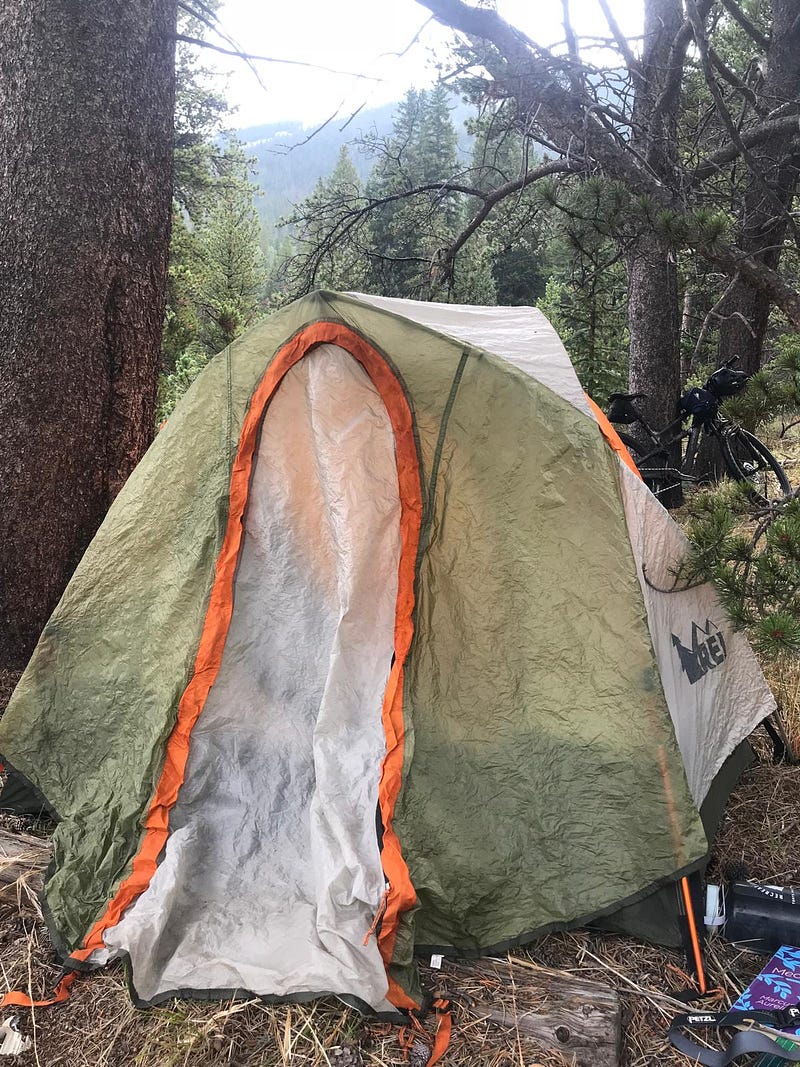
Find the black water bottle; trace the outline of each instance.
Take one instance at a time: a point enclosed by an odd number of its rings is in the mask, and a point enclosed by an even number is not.
[[[800,947],[800,888],[775,886],[740,882],[735,882],[730,886],[727,897],[727,917],[724,939],[756,952],[771,955],[783,945]]]

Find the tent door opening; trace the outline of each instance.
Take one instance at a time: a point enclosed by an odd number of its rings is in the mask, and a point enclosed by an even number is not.
[[[392,660],[401,538],[397,465],[392,424],[379,394],[363,367],[339,346],[322,343],[287,371],[265,413],[252,476],[233,596],[233,613],[219,674],[192,733],[186,776],[171,815],[167,850],[149,886],[104,937],[111,954],[129,953],[138,997],[149,1002],[175,990],[244,990],[276,996],[329,992],[357,996],[377,1010],[389,1010],[385,968],[374,937],[364,943],[385,888],[375,820],[381,763],[387,747],[380,711]]]

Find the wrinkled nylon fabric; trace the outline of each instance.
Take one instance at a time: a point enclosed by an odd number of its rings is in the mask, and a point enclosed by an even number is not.
[[[382,297],[365,294],[353,294],[361,300],[395,314],[404,316],[429,328],[452,336],[503,358],[556,393],[587,414],[590,410],[585,394],[562,342],[554,328],[538,308],[525,306],[493,307],[474,305],[460,305]]]
[[[54,865],[44,889],[52,936],[62,956],[77,948],[129,873],[143,836],[143,822],[162,770],[166,741],[174,726],[178,703],[191,676],[227,522],[231,466],[251,397],[278,349],[308,324],[326,320],[348,324],[404,366],[397,372],[413,402],[416,433],[423,478],[433,461],[443,411],[461,349],[442,336],[420,336],[419,328],[335,295],[320,292],[277,312],[214,358],[191,387],[115,501],[54,612],[0,724],[0,752],[43,793],[61,818],[53,836]],[[397,981],[414,982],[412,925],[403,922],[395,943],[393,968]],[[410,714],[406,716],[406,732],[414,735]]]
[[[680,758],[648,631],[645,601],[624,518],[618,465],[591,419],[555,392],[503,360],[352,298],[319,292],[266,319],[215,359],[198,378],[118,498],[72,580],[0,725],[0,752],[38,787],[62,817],[54,838],[56,867],[44,890],[60,948],[77,946],[130,869],[180,697],[190,677],[227,516],[230,465],[251,396],[276,350],[306,324],[328,319],[350,325],[386,354],[412,404],[427,509],[413,642],[404,682],[405,769],[394,822],[420,905],[405,915],[395,942],[392,971],[405,982],[414,942],[484,948],[599,912],[672,875],[704,854],[706,843]],[[452,392],[452,409],[445,433],[441,422]],[[515,350],[525,347],[523,320]]]
[[[620,473],[628,530],[648,617],[648,622],[661,677],[694,801],[701,806],[715,777],[729,755],[775,707],[775,702],[746,638],[731,628],[712,586],[707,584],[679,594],[659,592],[654,586],[669,589],[674,585],[673,571],[686,551],[687,538],[656,498],[626,469]],[[472,343],[502,357],[582,411],[594,416],[570,359],[555,330],[537,308],[485,308],[363,296],[366,301]],[[723,664],[714,664],[694,683],[683,668],[676,642],[692,652],[693,632],[701,645],[710,635],[693,630],[693,625],[706,629],[709,622],[721,632],[727,654]],[[720,649],[712,640],[711,650],[719,659]]]
[[[421,563],[418,592],[418,638],[407,673],[406,700],[414,715],[414,746],[395,820],[420,904],[415,920],[416,944],[479,951],[553,924],[569,924],[640,891],[705,854],[707,842],[689,793],[654,657],[621,504],[617,462],[592,421],[536,381],[477,353],[467,364],[451,413],[440,469],[428,551]],[[502,479],[483,457],[490,454],[502,464]]]
[[[385,408],[363,369],[343,350],[323,344],[287,373],[265,415],[251,486],[234,594],[235,609],[218,677],[192,735],[186,777],[171,816],[167,852],[150,886],[104,939],[111,952],[128,952],[138,997],[148,1001],[174,989],[242,989],[279,996],[312,991],[355,995],[379,1011],[389,1011],[386,971],[373,937],[363,945],[384,888],[375,824],[380,763],[386,749],[380,709],[391,662],[399,551],[399,504],[392,429]]]
[[[682,590],[682,582],[676,582],[675,572],[689,545],[684,534],[641,480],[620,463],[620,475],[628,530],[647,611],[650,633],[692,795],[698,807],[703,803],[715,778],[727,757],[777,705],[746,638],[733,630],[712,586],[706,584]]]

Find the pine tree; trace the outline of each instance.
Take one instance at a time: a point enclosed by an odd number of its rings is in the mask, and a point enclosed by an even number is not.
[[[493,301],[503,305],[533,305],[543,296],[549,268],[543,244],[542,223],[543,212],[541,199],[532,186],[500,203],[493,211],[491,226],[473,235],[472,242],[482,237],[486,240],[480,255],[491,274],[493,282]],[[510,124],[502,106],[487,110],[470,126],[475,138],[470,179],[480,188],[487,192],[498,186],[516,179],[535,163],[522,136]],[[478,201],[468,205],[468,211],[477,209]]]
[[[345,144],[341,149],[334,169],[328,177],[320,179],[311,195],[299,206],[286,223],[297,225],[296,245],[298,250],[290,261],[289,288],[291,292],[301,293],[313,288],[324,288],[336,290],[361,289],[367,284],[368,270],[363,228],[353,227],[350,240],[326,240],[329,233],[337,234],[339,228],[345,226],[351,214],[364,204],[364,189],[348,148]]]
[[[196,269],[194,288],[200,322],[198,340],[209,356],[221,350],[254,321],[264,295],[265,275],[260,242],[260,225],[254,202],[255,187],[249,179],[249,166],[240,143],[231,138],[226,148],[227,172],[218,184],[215,202],[198,223],[195,233]]]
[[[416,198],[392,200],[387,198],[416,189],[423,181],[423,166],[420,153],[421,131],[427,94],[412,89],[408,91],[393,120],[393,133],[388,142],[376,148],[379,154],[365,190],[370,200],[387,200],[379,208],[371,212],[369,229],[370,263],[368,279],[371,290],[389,296],[419,297],[425,295],[429,270],[429,251],[425,239],[430,223],[428,206]]]
[[[586,391],[602,405],[610,392],[625,389],[628,373],[626,307],[626,278],[616,239],[630,205],[620,200],[616,187],[600,179],[579,182],[573,189],[562,185],[558,190],[542,187],[539,194],[549,206],[547,213],[547,256],[550,277],[539,305],[560,334]]]
[[[725,483],[714,491],[692,495],[689,501],[689,521],[687,531],[691,546],[680,575],[690,581],[699,579],[713,582],[735,628],[744,630],[763,656],[779,662],[800,653],[800,496],[793,494],[785,501],[767,506],[754,504],[745,484]],[[800,340],[793,334],[780,339],[773,360],[753,377],[745,390],[725,403],[725,412],[755,427],[783,420],[784,430],[797,424],[800,414]]]
[[[457,138],[450,111],[448,90],[439,85],[429,91],[410,91],[396,112],[392,136],[386,143],[373,146],[378,158],[366,188],[367,198],[381,203],[370,214],[369,228],[370,264],[368,282],[372,289],[385,295],[467,303],[493,303],[497,296],[490,263],[490,235],[484,232],[468,240],[454,265],[443,261],[443,255],[467,221],[470,208],[463,196],[447,187],[458,171]]]
[[[256,319],[264,301],[266,276],[260,240],[260,225],[254,202],[255,187],[249,179],[249,165],[240,143],[230,137],[224,149],[220,176],[215,183],[215,196],[193,230],[179,229],[178,262],[173,263],[170,273],[173,317],[167,321],[167,336],[176,338],[173,367],[160,382],[158,419],[166,419],[179,398],[212,356],[224,348]]]
[[[361,185],[347,149],[343,150],[333,174],[318,183],[314,191],[285,222],[294,227],[298,252],[291,260],[286,292],[293,296],[321,286],[339,289],[363,288],[383,295],[471,303],[494,303],[497,296],[491,265],[491,239],[485,230],[473,236],[462,249],[454,265],[446,261],[445,252],[467,222],[472,206],[449,186],[458,169],[457,141],[447,90],[440,86],[429,92],[409,91],[395,113],[392,134],[387,140],[375,136],[360,143],[376,160],[365,190]]]

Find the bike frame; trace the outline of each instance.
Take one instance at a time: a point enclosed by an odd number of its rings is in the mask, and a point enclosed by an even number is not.
[[[717,412],[709,418],[703,420],[694,415],[690,429],[684,429],[684,418],[679,417],[661,431],[654,430],[642,415],[637,412],[637,420],[655,446],[651,451],[640,455],[639,460],[642,467],[646,467],[649,478],[672,478],[683,484],[700,484],[701,478],[688,473],[693,467],[700,449],[703,437],[707,435],[719,441],[727,433],[726,420]],[[653,468],[647,465],[647,461],[659,457],[665,452],[669,452],[677,445],[681,445],[681,461],[680,468],[669,466]],[[682,443],[685,439],[687,443],[684,451]]]

